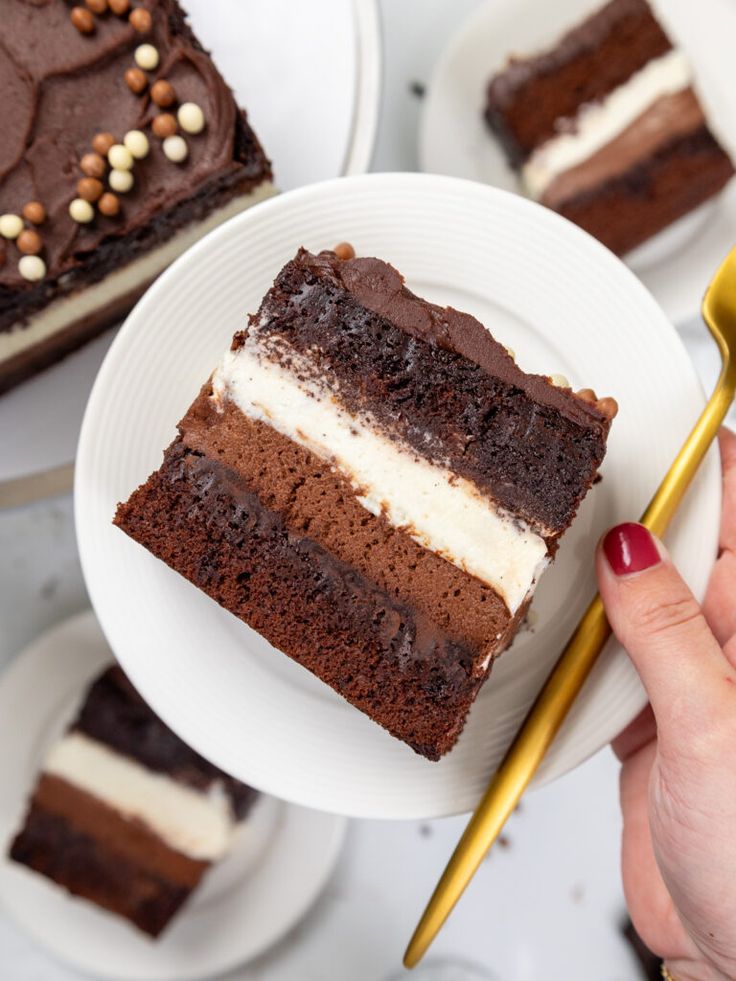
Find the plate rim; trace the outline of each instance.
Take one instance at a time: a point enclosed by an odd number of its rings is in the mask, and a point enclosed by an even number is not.
[[[473,195],[513,199],[513,208],[535,211],[539,220],[558,226],[564,225],[566,235],[585,239],[587,249],[600,252],[607,263],[617,262],[620,275],[626,276],[644,312],[657,319],[671,341],[697,389],[703,405],[705,400],[702,386],[682,341],[651,294],[631,270],[613,256],[604,246],[581,229],[540,205],[501,189],[466,179],[432,174],[399,172],[362,175],[358,177],[332,179],[296,189],[265,202],[260,208],[258,221],[263,220],[269,208],[275,210],[288,207],[291,201],[312,196],[318,197],[335,186],[346,188],[349,183],[358,188],[367,185],[378,187],[382,184],[394,191],[403,182],[433,186],[436,194],[438,184],[451,189],[462,189]],[[94,428],[92,417],[99,396],[96,391],[104,387],[107,373],[114,371],[116,348],[126,335],[121,331],[109,353],[96,381],[83,423],[79,457],[81,466],[77,469],[77,487],[81,487],[85,476],[83,467],[89,463],[82,451],[83,443],[89,439],[88,431]],[[379,810],[368,812],[361,807],[340,806],[340,813],[355,817],[418,819],[461,813],[468,808],[444,805],[429,812],[425,808],[413,809],[404,802],[399,810]],[[80,554],[84,574],[93,603],[96,598],[95,585],[89,576],[88,557],[83,540],[82,490],[75,492],[75,507]],[[174,278],[176,271],[172,265],[139,303],[144,314],[147,304],[155,304],[158,292],[166,290],[169,273]],[[563,774],[573,767],[553,763],[541,773],[534,786],[539,786]],[[255,213],[246,213],[209,234],[213,236],[231,231],[236,221],[244,225],[256,219]],[[191,261],[197,258],[195,250],[209,248],[208,235],[176,262]],[[334,804],[317,803],[314,799],[292,795],[291,798],[306,806],[336,808]],[[603,743],[575,756],[578,765],[607,743]],[[631,708],[632,719],[646,702],[643,693],[636,707]],[[275,792],[275,785],[265,785],[267,792]],[[101,626],[105,630],[104,617],[100,616]],[[705,467],[713,467],[711,457]],[[713,485],[707,493],[716,493]],[[720,474],[720,462],[716,465]]]
[[[114,970],[109,963],[94,965],[48,938],[43,917],[25,916],[0,887],[0,909],[13,926],[36,943],[49,955],[87,975],[94,971],[96,976],[114,981],[195,981],[215,973],[220,974],[244,966],[274,947],[302,920],[318,901],[334,872],[344,848],[349,822],[345,816],[316,811],[269,795],[263,795],[279,805],[277,825],[269,841],[268,850],[278,845],[280,835],[293,833],[308,811],[309,820],[318,820],[324,826],[319,829],[321,840],[321,864],[288,917],[245,947],[244,953],[213,960],[210,966],[189,971],[178,966],[174,971],[155,967],[145,973]],[[82,634],[95,648],[83,657],[91,663],[84,671],[77,665],[79,676],[73,685],[79,695],[87,681],[80,680],[82,673],[94,677],[100,666],[91,667],[92,658],[113,663],[114,658],[93,610],[87,608],[44,629],[18,652],[0,675],[0,701],[7,699],[16,688],[27,689],[38,676],[39,670],[52,663],[51,673],[63,671],[61,664],[54,662],[53,651]],[[62,889],[30,870],[26,870],[41,887],[53,889],[74,917],[88,906],[84,901],[69,896]],[[37,736],[37,730],[18,732],[16,745],[32,743]],[[6,867],[12,864],[3,850],[0,861]],[[184,908],[177,920],[188,915]],[[29,788],[33,786],[33,775],[29,781]],[[253,871],[262,867],[259,861]]]

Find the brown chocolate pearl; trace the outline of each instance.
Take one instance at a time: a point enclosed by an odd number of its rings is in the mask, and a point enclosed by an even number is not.
[[[116,143],[114,136],[108,132],[100,132],[95,135],[92,140],[92,147],[101,157],[106,158],[108,152],[111,146]]]
[[[104,187],[101,181],[95,178],[89,177],[85,177],[77,182],[77,193],[79,197],[88,202],[93,203],[98,200],[104,191]]]
[[[175,90],[172,85],[167,81],[162,79],[157,81],[152,85],[150,94],[153,102],[160,107],[165,108],[173,104],[176,98]]]
[[[126,83],[132,92],[136,94],[140,94],[146,89],[148,82],[145,74],[139,67],[132,67],[125,70],[124,77]]]
[[[153,118],[152,126],[153,134],[161,139],[165,139],[170,136],[175,134],[177,130],[177,122],[175,117],[170,113],[163,113]]]
[[[128,11],[130,6],[129,0],[108,0],[109,7],[116,15],[121,16],[125,15]]]
[[[36,255],[43,249],[43,243],[39,234],[34,230],[28,229],[24,229],[20,234],[16,240],[17,247],[21,253],[29,255]]]
[[[615,399],[611,397],[605,397],[598,400],[597,405],[598,410],[608,419],[611,420],[617,415],[619,407]]]
[[[93,33],[95,29],[95,22],[92,13],[86,8],[77,6],[72,9],[70,15],[71,22],[80,33],[87,35]]]
[[[105,159],[98,153],[91,152],[84,155],[80,162],[80,168],[85,175],[92,178],[100,178],[104,176],[106,169]]]
[[[149,33],[152,28],[152,17],[149,11],[143,8],[135,8],[129,15],[129,21],[132,27],[139,33]]]
[[[589,388],[580,389],[577,393],[577,397],[590,404],[595,404],[597,400],[597,396],[593,390]]]
[[[333,250],[338,259],[343,260],[347,260],[355,258],[355,251],[352,245],[346,242],[342,242],[335,246]]]
[[[86,7],[94,14],[101,15],[107,10],[108,6],[107,0],[85,0]]]
[[[35,225],[40,225],[45,221],[46,215],[44,206],[39,201],[29,201],[24,207],[22,213],[25,219]]]
[[[98,209],[103,215],[112,217],[118,214],[120,209],[120,203],[118,197],[114,194],[110,192],[105,192],[98,201]]]

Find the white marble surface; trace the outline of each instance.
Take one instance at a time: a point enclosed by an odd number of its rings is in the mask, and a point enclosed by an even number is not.
[[[617,804],[617,766],[607,749],[568,777],[528,797],[510,823],[504,844],[486,861],[437,943],[434,954],[469,958],[483,964],[500,981],[538,981],[541,977],[571,981],[632,981],[637,975],[634,961],[618,932],[623,906],[618,867],[620,823]],[[398,969],[401,953],[425,901],[462,828],[463,818],[426,823],[354,822],[336,876],[312,913],[283,943],[255,963],[228,976],[246,981],[382,981]],[[50,625],[86,606],[87,600],[75,547],[71,501],[66,498],[11,512],[0,512],[0,670],[27,641]],[[386,63],[383,110],[374,167],[380,170],[416,169],[416,131],[421,102],[413,83],[425,83],[449,32],[478,0],[382,0]],[[77,981],[79,975],[58,964],[15,929],[10,919],[0,912],[0,979],[10,981]],[[693,322],[682,331],[707,388],[713,384],[718,358],[701,325]]]

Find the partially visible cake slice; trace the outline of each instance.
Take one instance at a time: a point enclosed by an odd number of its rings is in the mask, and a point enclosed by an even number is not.
[[[125,316],[153,279],[197,239],[222,222],[274,192],[269,163],[244,113],[210,57],[195,37],[177,0],[133,0],[74,7],[65,0],[2,0],[0,147],[0,394],[76,348]],[[243,58],[248,56],[248,37],[243,37]]]
[[[489,81],[485,118],[500,140],[513,167],[519,171],[523,187],[530,196],[580,225],[618,254],[624,254],[719,192],[733,175],[733,164],[710,130],[693,84],[692,72],[685,54],[671,43],[645,0],[613,0],[547,50],[530,58],[512,58],[507,68]]]
[[[546,377],[525,374],[477,320],[466,314],[433,305],[410,293],[396,269],[375,258],[339,258],[333,251],[314,255],[302,249],[286,266],[181,423],[160,469],[118,509],[115,521],[128,534],[418,752],[436,760],[453,746],[494,657],[509,643],[523,617],[538,578],[599,470],[615,403],[554,386]]]
[[[247,814],[256,792],[217,769],[182,742],[147,706],[118,667],[111,667],[91,685],[76,720],[46,756],[23,825],[11,846],[9,857],[50,878],[69,891],[126,918],[151,936],[158,936],[199,883],[209,866],[227,855],[235,832]]]

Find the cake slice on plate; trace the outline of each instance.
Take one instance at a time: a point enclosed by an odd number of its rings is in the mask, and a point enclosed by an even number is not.
[[[0,77],[4,94],[0,110],[0,393],[61,357],[125,315],[152,280],[185,249],[214,226],[273,192],[270,166],[251,127],[221,75],[192,32],[176,0],[127,0],[73,7],[64,0],[5,0],[2,6],[3,36],[0,48]]]
[[[495,656],[508,644],[522,620],[537,581],[599,471],[615,402],[556,386],[546,377],[526,374],[473,316],[430,304],[409,292],[397,270],[377,258],[352,258],[352,249],[340,247],[339,253],[299,251],[283,270],[184,418],[159,470],[117,510],[119,527],[420,754],[436,760],[453,746]]]
[[[513,57],[506,69],[492,78],[488,86],[485,116],[530,196],[578,224],[620,255],[627,252],[719,192],[734,174],[732,162],[709,128],[686,55],[670,41],[646,0],[613,0],[545,51],[530,58]]]
[[[208,868],[226,854],[257,793],[216,768],[183,743],[147,706],[118,667],[111,667],[90,686],[75,722],[46,755],[23,825],[10,847],[10,858],[51,879],[73,893],[127,919],[153,937],[159,935],[199,883]]]

